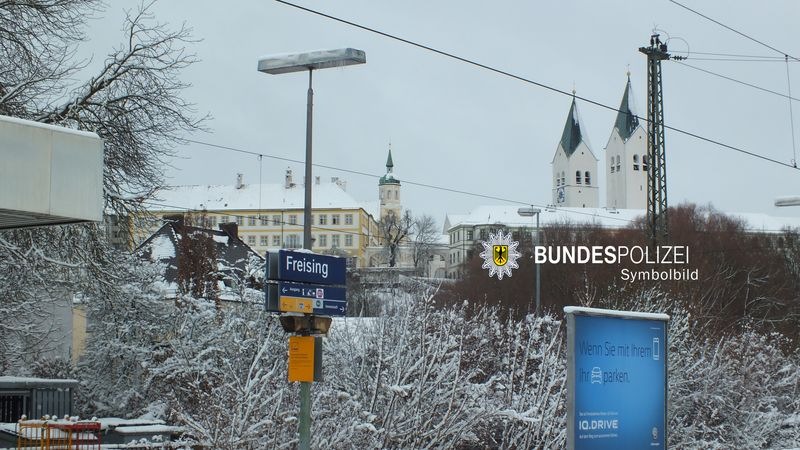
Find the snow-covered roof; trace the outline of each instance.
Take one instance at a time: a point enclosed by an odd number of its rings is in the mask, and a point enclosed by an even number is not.
[[[565,223],[590,224],[605,228],[624,228],[639,217],[645,214],[645,210],[631,209],[582,208],[540,208],[540,225],[545,226],[551,224]],[[529,227],[537,222],[535,217],[523,217],[518,214],[519,205],[484,205],[476,208],[467,214],[448,214],[445,223],[445,232],[459,226],[466,226],[500,224],[512,227]]]
[[[0,376],[0,388],[5,388],[9,389],[14,388],[43,387],[57,387],[61,388],[68,387],[75,387],[79,384],[78,380],[72,379],[49,379],[30,377]]]
[[[563,223],[584,224],[613,229],[626,227],[637,219],[646,215],[646,211],[642,209],[577,208],[540,208],[540,226]],[[448,231],[459,226],[502,224],[511,227],[529,227],[536,222],[536,217],[522,217],[518,213],[519,206],[507,205],[484,205],[476,208],[468,214],[447,214],[444,231]],[[770,233],[778,233],[787,228],[800,228],[800,217],[771,216],[763,213],[723,213],[744,222],[746,231]]]
[[[247,263],[253,259],[263,261],[263,257],[256,252],[237,236],[229,231],[205,229],[168,222],[161,227],[135,250],[135,254],[145,260],[161,263],[163,271],[163,277],[166,284],[164,289],[170,289],[178,279],[179,254],[178,249],[180,239],[184,237],[192,239],[210,238],[214,245],[214,253],[216,260],[217,270],[224,273],[235,269],[246,274]],[[181,234],[181,230],[185,230],[185,234]]]
[[[165,187],[156,194],[155,205],[150,206],[149,210],[158,211],[184,209],[192,209],[214,211],[239,210],[259,210],[303,209],[304,205],[304,186],[299,184],[286,188],[284,184],[246,184],[239,188],[234,185],[189,185]],[[319,183],[312,186],[312,208],[318,209],[327,208],[357,209],[363,206],[336,183]]]

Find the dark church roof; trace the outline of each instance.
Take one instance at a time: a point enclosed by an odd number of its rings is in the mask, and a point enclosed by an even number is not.
[[[633,99],[631,93],[631,83],[629,78],[625,87],[623,96],[615,122],[615,127],[624,141],[628,140],[639,125],[639,121],[631,105]]]
[[[583,137],[575,99],[574,97],[569,111],[560,142],[560,144],[569,158],[572,155],[578,146],[582,141],[585,142]]]

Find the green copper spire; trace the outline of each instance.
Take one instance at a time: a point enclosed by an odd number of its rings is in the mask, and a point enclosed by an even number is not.
[[[394,184],[399,186],[400,182],[394,175],[393,173],[393,161],[391,151],[391,145],[390,143],[389,150],[386,165],[386,173],[379,181],[379,185]]]
[[[627,141],[639,125],[639,121],[636,115],[632,104],[633,100],[631,90],[630,74],[628,71],[628,78],[619,110],[615,123],[615,127],[624,141]]]
[[[393,167],[393,163],[391,151],[391,144],[390,146],[388,156],[386,164],[387,171],[388,173],[392,172]]]
[[[565,125],[562,134],[560,143],[568,157],[572,155],[582,140],[582,131],[580,128],[580,122],[578,119],[577,107],[574,97],[573,99]]]

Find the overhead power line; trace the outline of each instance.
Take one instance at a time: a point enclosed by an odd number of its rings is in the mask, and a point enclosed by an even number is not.
[[[764,42],[753,37],[729,26],[723,23],[689,7],[675,0],[668,0],[671,2],[689,11],[739,35],[743,37],[759,44],[780,54],[796,61],[800,61],[799,59]]]
[[[274,0],[277,2],[312,14],[332,20],[395,40],[422,49],[480,68],[560,94],[615,112],[622,112],[617,107],[604,104],[600,102],[565,91],[546,84],[505,71],[482,63],[422,44],[366,26],[283,0]],[[664,128],[690,137],[772,163],[797,170],[795,165],[788,163],[753,152],[707,137],[668,125],[664,125]],[[644,123],[648,121],[646,117],[635,116]]]
[[[631,222],[631,220],[612,216],[601,216],[594,213],[570,210],[556,207],[549,205],[543,205],[517,199],[512,199],[443,186],[436,185],[404,179],[403,183],[410,185],[452,193],[486,199],[510,203],[520,205],[552,209],[550,210],[562,211],[568,214],[580,215],[622,221]],[[295,159],[251,151],[238,148],[201,141],[193,139],[184,139],[184,141],[223,150],[236,152],[253,156],[278,160],[300,164],[304,164],[304,161]],[[350,169],[323,164],[315,163],[311,163],[315,167],[328,169],[346,173],[369,177],[375,179],[380,178],[381,175]]]
[[[705,69],[688,64],[679,61],[675,61],[675,63],[680,65],[715,76],[721,78],[746,86],[768,93],[792,100],[796,101],[800,101],[800,99],[795,98],[783,93],[765,88],[724,75]]]

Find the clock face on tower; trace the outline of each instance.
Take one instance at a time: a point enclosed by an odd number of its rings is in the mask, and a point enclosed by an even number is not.
[[[565,201],[565,192],[564,187],[559,187],[557,190],[557,202],[560,203],[564,203]]]

